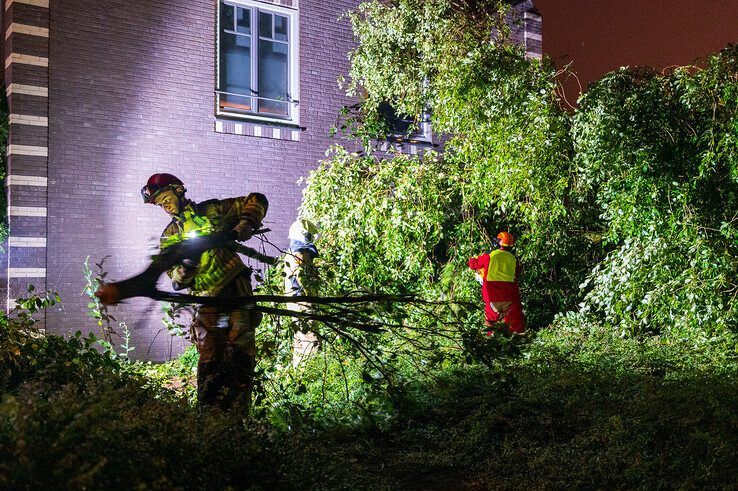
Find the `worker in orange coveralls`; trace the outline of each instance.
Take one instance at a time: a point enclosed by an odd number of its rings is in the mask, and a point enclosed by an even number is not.
[[[519,334],[525,332],[525,326],[518,284],[521,270],[520,264],[515,257],[509,250],[514,244],[515,240],[511,233],[505,232],[500,232],[497,237],[499,246],[496,250],[469,259],[469,268],[477,272],[481,277],[485,316],[486,320],[485,325],[491,328],[496,323],[501,321],[507,324],[510,332]],[[491,335],[492,331],[490,329],[487,334]]]

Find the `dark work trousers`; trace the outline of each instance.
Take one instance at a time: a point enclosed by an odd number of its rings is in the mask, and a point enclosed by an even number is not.
[[[216,406],[225,410],[238,408],[247,412],[250,405],[256,362],[255,329],[261,319],[261,314],[248,309],[224,310],[217,307],[201,307],[196,312],[191,328],[191,338],[199,353],[197,380],[198,388],[198,402],[203,406]],[[242,275],[233,280],[217,295],[226,297],[246,295],[252,293],[249,275]]]

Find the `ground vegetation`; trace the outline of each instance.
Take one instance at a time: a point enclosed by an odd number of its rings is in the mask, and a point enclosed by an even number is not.
[[[341,324],[339,320],[299,322],[286,316],[267,316],[259,329],[258,383],[250,417],[199,411],[192,403],[193,351],[164,366],[134,362],[114,342],[96,350],[97,338],[77,334],[66,339],[41,333],[33,325],[33,313],[58,300],[33,293],[11,317],[1,317],[0,483],[6,487],[314,487],[318,488],[735,487],[738,403],[738,47],[728,46],[701,65],[663,73],[623,67],[590,87],[573,113],[563,110],[557,98],[557,70],[548,62],[531,61],[506,38],[505,13],[492,2],[398,0],[365,3],[349,15],[358,42],[343,86],[359,103],[344,111],[337,127],[338,142],[307,180],[301,212],[321,227],[311,289],[323,296],[377,293],[417,297],[425,302],[383,302],[360,313],[383,329],[373,333]],[[466,259],[489,249],[498,230],[509,230],[519,239],[515,251],[525,266],[521,286],[529,331],[526,336],[484,335],[481,297]],[[389,134],[379,106],[387,103],[409,119],[429,118],[442,146],[418,156],[377,149]],[[321,351],[295,368],[292,364],[291,340],[295,328],[315,330],[321,339]],[[282,293],[281,267],[268,269],[260,293]]]

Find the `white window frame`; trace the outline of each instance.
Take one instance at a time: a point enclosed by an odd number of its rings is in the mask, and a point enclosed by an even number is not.
[[[218,0],[216,27],[217,31],[216,43],[216,63],[215,98],[216,116],[224,116],[259,122],[275,123],[299,127],[299,17],[297,8],[291,8],[253,0]],[[251,23],[252,35],[251,65],[252,81],[258,78],[258,42],[259,38],[258,25],[258,17],[259,11],[267,13],[278,14],[288,17],[289,27],[288,43],[289,49],[288,66],[289,88],[287,104],[289,115],[283,118],[265,116],[256,112],[248,113],[223,110],[220,107],[220,54],[221,32],[221,12],[222,4],[239,7],[252,9],[252,18]]]

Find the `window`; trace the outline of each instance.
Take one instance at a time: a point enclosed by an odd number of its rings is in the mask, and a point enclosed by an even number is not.
[[[297,14],[295,10],[247,0],[224,0],[219,3],[217,80],[216,89],[217,114],[298,125],[298,77]]]
[[[387,124],[389,131],[388,137],[391,140],[405,141],[413,143],[432,143],[432,133],[429,115],[427,112],[423,113],[420,121],[399,115],[389,102],[382,102],[379,107],[379,111]]]

